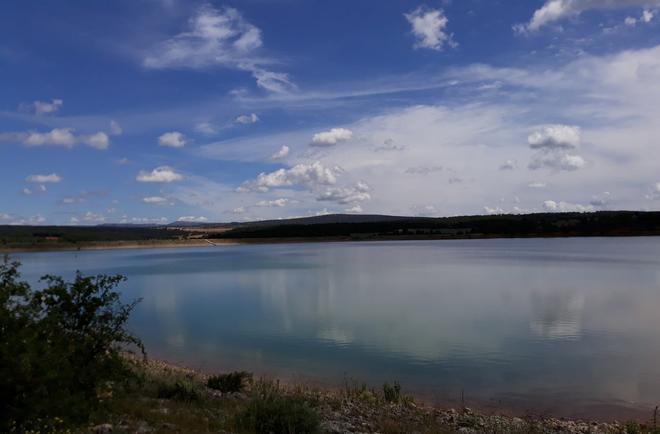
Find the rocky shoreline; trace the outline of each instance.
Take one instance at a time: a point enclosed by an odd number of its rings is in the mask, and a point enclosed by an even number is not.
[[[515,417],[504,415],[482,414],[469,408],[451,409],[439,408],[415,402],[413,398],[403,395],[387,396],[389,391],[378,391],[355,385],[347,386],[340,390],[333,390],[301,385],[284,384],[273,382],[271,388],[283,396],[295,396],[309,403],[319,415],[321,432],[332,433],[458,433],[466,434],[487,433],[563,433],[567,434],[590,433],[614,434],[625,433],[660,433],[651,423],[645,426],[634,422],[601,422],[585,420],[571,420],[548,417]],[[216,417],[226,421],[232,418],[226,414],[218,414],[246,406],[257,389],[261,380],[249,381],[241,392],[223,393],[206,386],[208,374],[158,361],[151,361],[139,363],[152,379],[181,378],[198,386],[204,402],[204,418],[211,420]],[[182,425],[178,420],[169,418],[181,410],[176,402],[166,399],[151,399],[146,397],[140,399],[149,404],[149,420],[140,420],[124,414],[90,427],[91,432],[97,433],[120,432],[192,432],[190,428]],[[207,432],[247,432],[243,430],[232,430],[230,425],[224,424],[222,429]],[[190,412],[194,404],[186,403],[184,410]]]

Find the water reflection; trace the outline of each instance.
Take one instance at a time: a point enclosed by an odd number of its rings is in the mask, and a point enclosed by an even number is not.
[[[556,290],[555,292],[549,293],[532,293],[531,298],[531,307],[532,319],[530,322],[530,330],[536,335],[542,338],[550,339],[569,340],[578,340],[581,336],[581,317],[585,302],[584,296],[576,291],[562,290]]]
[[[519,408],[560,411],[567,397],[571,397],[570,411],[583,411],[596,405],[623,406],[650,405],[660,400],[660,316],[656,314],[660,301],[660,238],[632,238],[626,239],[507,240],[242,246],[200,249],[175,249],[22,255],[25,275],[31,279],[46,272],[71,273],[77,268],[87,273],[107,272],[127,274],[130,282],[123,288],[126,298],[144,298],[130,324],[144,340],[151,355],[208,369],[243,369],[278,375],[308,378],[339,384],[346,374],[375,384],[396,378],[410,390],[452,400],[464,393],[472,399],[500,401]]]

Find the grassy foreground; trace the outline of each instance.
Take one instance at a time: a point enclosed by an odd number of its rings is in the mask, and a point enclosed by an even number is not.
[[[522,418],[478,414],[466,408],[459,411],[427,407],[402,394],[398,384],[386,385],[380,390],[372,390],[358,384],[347,384],[340,390],[325,390],[312,387],[284,385],[271,380],[253,379],[248,373],[232,373],[213,376],[155,361],[145,361],[132,358],[128,362],[131,371],[130,380],[116,384],[105,390],[102,404],[90,418],[89,423],[69,431],[75,433],[271,433],[539,433],[660,433],[652,424],[645,426],[635,423],[603,423],[530,417]]]

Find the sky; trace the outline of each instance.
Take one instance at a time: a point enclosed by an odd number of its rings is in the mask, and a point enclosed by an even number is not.
[[[612,210],[660,210],[660,0],[252,0],[230,1],[138,0],[87,1],[6,0],[0,8],[0,224],[66,224],[205,222],[249,221],[340,213],[431,216]]]

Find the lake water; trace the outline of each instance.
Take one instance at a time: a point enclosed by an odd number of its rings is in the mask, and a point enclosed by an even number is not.
[[[660,403],[660,237],[632,238],[540,239],[239,245],[222,247],[38,253],[16,255],[23,263],[23,277],[33,282],[45,272],[70,276],[79,268],[83,273],[122,273],[129,279],[121,288],[126,299],[143,298],[129,325],[143,339],[151,356],[207,370],[234,369],[340,386],[346,378],[355,378],[377,387],[385,381],[399,380],[405,390],[433,400],[470,405],[576,416],[582,415],[612,417],[633,409],[647,410]]]

